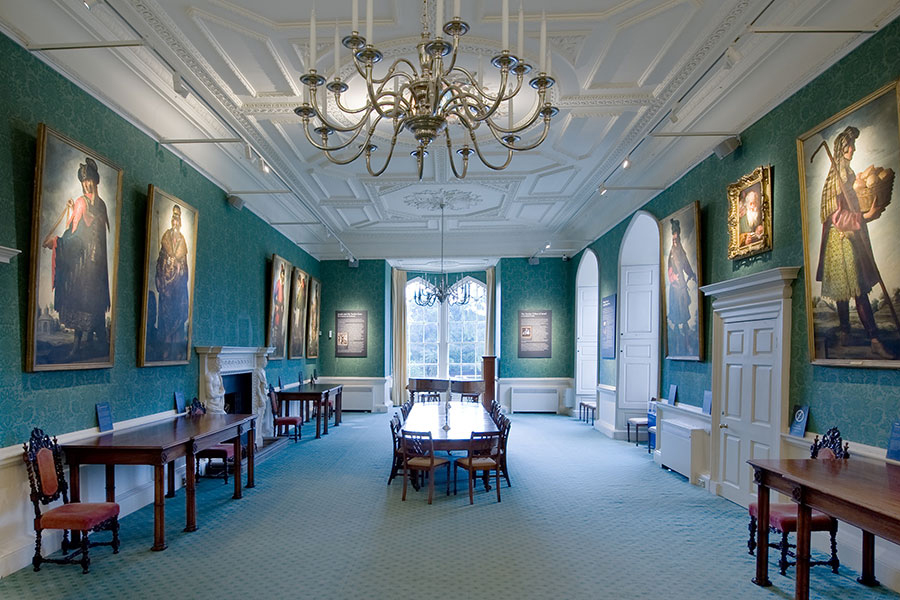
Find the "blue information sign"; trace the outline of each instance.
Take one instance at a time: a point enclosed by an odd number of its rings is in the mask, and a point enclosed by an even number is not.
[[[601,359],[616,359],[615,351],[616,345],[615,333],[616,327],[616,295],[612,294],[601,299]]]

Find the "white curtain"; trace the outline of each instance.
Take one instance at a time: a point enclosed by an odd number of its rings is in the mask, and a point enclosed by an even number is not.
[[[495,356],[495,342],[496,320],[495,308],[496,306],[496,271],[495,267],[489,267],[486,271],[486,321],[485,325],[486,329],[484,356]]]
[[[406,399],[407,371],[407,327],[406,294],[407,272],[403,270],[392,268],[392,318],[393,322],[392,333],[393,344],[392,357],[393,372],[391,397],[394,406],[401,406]]]

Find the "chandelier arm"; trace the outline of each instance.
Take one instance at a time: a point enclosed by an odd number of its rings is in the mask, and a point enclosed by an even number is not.
[[[475,136],[474,132],[470,131],[470,137],[475,151],[482,163],[490,169],[499,171],[507,168],[511,161],[513,154],[513,150],[507,147],[508,154],[505,162],[501,165],[494,165],[487,160],[483,154]]]
[[[503,146],[514,151],[525,151],[533,149],[540,145],[545,140],[549,130],[550,121],[550,117],[544,117],[544,123],[541,135],[534,143],[524,146],[513,145],[505,141],[502,137],[498,136],[496,132],[491,129],[491,132],[499,143]]]
[[[328,118],[327,112],[318,110],[318,102],[316,102],[316,88],[313,88],[311,96],[312,104],[317,110],[315,117],[319,119],[323,125],[331,129],[345,133],[354,131],[360,128],[365,121],[365,116],[357,123],[348,127],[349,126],[344,126]]]
[[[462,179],[466,176],[468,165],[468,155],[463,155],[463,165],[461,174],[457,169],[453,153],[452,141],[448,129],[445,129],[445,134],[447,145],[449,162],[454,176],[458,179]]]
[[[450,63],[446,70],[442,72],[442,77],[446,76],[454,69],[457,59],[459,43],[459,34],[454,34],[453,38]]]
[[[532,126],[537,120],[545,106],[544,99],[544,94],[539,94],[539,101],[531,114],[523,125],[510,129],[496,123],[488,119],[487,123],[492,131],[497,132],[510,134],[522,132]]]
[[[478,96],[460,89],[458,89],[452,99],[450,106],[456,106],[451,110],[457,110],[461,109],[465,113],[472,119],[479,122],[487,119],[493,115],[499,107],[499,103],[492,104],[490,108]],[[471,114],[467,107],[473,107],[475,110],[475,115]],[[452,109],[448,108],[448,112]]]
[[[492,95],[486,90],[478,84],[476,78],[468,71],[462,67],[455,67],[452,70],[463,74],[468,81],[468,85],[472,86],[477,91],[479,95],[493,102],[503,94],[499,94],[496,96]],[[446,85],[450,85],[449,77],[451,73],[449,72],[442,77]]]
[[[398,123],[395,120],[395,125],[394,132],[391,139],[389,152],[381,169],[377,171],[373,171],[371,165],[371,152],[366,152],[366,164],[369,174],[374,177],[380,176],[386,169],[390,163],[395,149],[399,127]]]
[[[310,144],[314,146],[317,149],[324,152],[333,152],[347,147],[358,137],[361,130],[357,130],[351,138],[346,142],[336,146],[329,146],[321,144],[313,139],[310,133],[308,120],[304,125],[303,130],[306,137]],[[360,156],[361,152],[355,155],[353,161]],[[338,163],[341,164],[348,164],[346,163]]]

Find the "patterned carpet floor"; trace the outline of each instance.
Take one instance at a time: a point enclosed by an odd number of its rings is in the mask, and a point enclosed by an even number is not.
[[[38,574],[29,567],[0,580],[0,599],[115,598],[266,598],[357,599],[454,598],[503,600],[542,599],[790,599],[794,591],[793,569],[786,578],[778,574],[774,552],[770,552],[770,589],[753,586],[754,558],[746,553],[747,511],[688,483],[684,478],[656,467],[643,447],[609,439],[571,417],[514,414],[509,445],[512,488],[502,487],[502,503],[478,486],[473,507],[463,484],[457,497],[438,493],[429,507],[425,492],[411,491],[406,502],[401,502],[402,480],[386,486],[391,449],[388,415],[347,414],[343,424],[318,441],[307,428],[304,437],[257,467],[257,485],[236,502],[220,480],[202,479],[198,486],[198,531],[184,534],[184,491],[166,502],[167,551],[151,552],[153,529],[152,505],[122,519],[122,551],[114,556],[108,547],[95,548],[90,575],[73,566],[45,565]],[[811,571],[811,598],[833,600],[900,598],[885,588],[870,589],[855,583],[856,573],[842,565],[839,576],[820,566]],[[437,490],[443,489],[443,475],[438,476]]]

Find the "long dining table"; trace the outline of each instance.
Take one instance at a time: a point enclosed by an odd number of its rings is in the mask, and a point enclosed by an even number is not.
[[[449,401],[449,408],[445,409],[446,404],[442,402],[418,402],[414,404],[403,426],[405,431],[431,432],[434,443],[435,450],[464,450],[468,448],[470,437],[473,432],[495,432],[499,430],[489,414],[480,403]],[[445,425],[449,426],[446,430]]]

